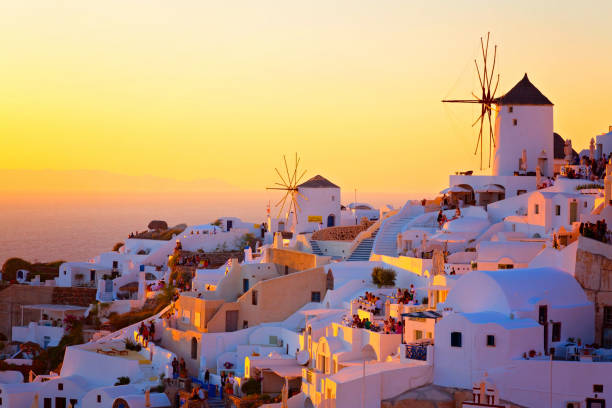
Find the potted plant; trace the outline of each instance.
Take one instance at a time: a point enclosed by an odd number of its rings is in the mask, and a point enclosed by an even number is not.
[[[536,351],[532,349],[532,350],[529,351],[529,357],[532,358],[536,356]]]

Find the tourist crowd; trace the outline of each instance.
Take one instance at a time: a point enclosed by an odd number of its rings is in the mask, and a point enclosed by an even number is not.
[[[579,231],[582,236],[600,241],[601,242],[607,243],[611,242],[611,232],[608,230],[606,220],[599,220],[595,223],[591,223],[589,222],[580,224]]]
[[[151,320],[149,324],[145,324],[145,321],[142,321],[139,327],[138,332],[139,334],[146,342],[154,340],[156,328],[153,320]]]

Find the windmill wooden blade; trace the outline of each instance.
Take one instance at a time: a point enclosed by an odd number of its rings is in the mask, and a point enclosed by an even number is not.
[[[275,170],[281,179],[285,186],[288,186],[287,182],[286,182],[281,174],[276,167]]]
[[[297,211],[301,211],[301,209],[298,203],[297,202],[297,198],[296,200],[295,195],[292,199],[294,206],[296,209],[296,213],[297,215]]]
[[[288,191],[280,202],[279,200],[279,205],[282,201],[282,204],[279,210],[277,218],[280,218],[282,214],[282,212],[286,203],[286,202],[288,195],[289,192]],[[278,207],[278,204],[277,205]]]
[[[471,93],[474,99],[446,99],[441,102],[456,103],[476,103],[481,105],[481,112],[471,126],[473,127],[480,123],[478,137],[474,154],[477,155],[480,148],[480,167],[482,170],[484,139],[484,133],[488,132],[489,142],[489,168],[491,164],[491,150],[495,146],[494,135],[494,127],[492,121],[492,111],[499,111],[493,105],[497,104],[495,97],[498,87],[500,77],[498,73],[494,88],[493,81],[495,77],[495,72],[497,60],[497,44],[493,49],[492,64],[489,64],[490,37],[490,33],[487,33],[486,40],[482,37],[480,39],[480,47],[482,59],[482,65],[479,64],[477,59],[474,59],[475,68],[480,87],[481,96],[477,96],[475,92]],[[485,119],[489,122],[488,131],[486,126]]]
[[[280,201],[279,199],[279,202],[274,206],[277,207],[282,203],[280,202],[284,201],[286,199],[289,193],[289,192],[288,190]]]
[[[286,159],[286,157],[287,156],[283,155],[284,162],[287,175],[288,183],[288,187],[291,187],[291,180],[290,176]]]
[[[296,152],[295,163],[295,165],[292,182],[292,187],[295,187],[296,183],[296,179],[299,163],[300,159],[298,157]]]

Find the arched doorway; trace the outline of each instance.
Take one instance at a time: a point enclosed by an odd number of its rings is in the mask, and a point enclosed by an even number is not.
[[[327,227],[331,227],[335,226],[335,215],[331,214],[327,217]]]
[[[366,344],[362,349],[361,351],[363,359],[367,361],[377,360],[377,355],[374,349],[370,344]]]
[[[469,191],[465,192],[455,193],[455,197],[457,200],[457,204],[458,202],[458,205],[461,200],[465,206],[474,205],[475,205],[475,196],[473,188],[470,185],[466,184],[460,184],[459,187],[461,187]]]
[[[197,339],[194,336],[191,340],[191,358],[193,359],[197,359],[197,355],[198,343]]]

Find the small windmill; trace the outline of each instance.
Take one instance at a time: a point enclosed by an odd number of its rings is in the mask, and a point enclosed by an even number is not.
[[[284,154],[283,158],[285,170],[285,177],[276,167],[275,170],[281,181],[273,183],[278,187],[267,187],[266,190],[276,190],[285,191],[284,196],[275,205],[275,207],[280,207],[277,218],[280,218],[283,210],[288,203],[288,213],[291,213],[293,209],[295,223],[297,223],[297,213],[300,209],[297,200],[298,196],[306,200],[308,199],[298,191],[298,185],[306,173],[305,169],[298,178],[300,160],[296,152],[294,165],[292,171],[290,171]]]
[[[474,60],[482,94],[478,96],[472,92],[473,99],[465,99],[443,100],[444,103],[472,103],[481,105],[481,111],[479,116],[471,126],[475,126],[480,122],[479,133],[475,151],[475,156],[480,149],[480,169],[483,170],[483,141],[485,137],[485,133],[488,133],[489,139],[489,154],[488,167],[491,167],[491,151],[495,144],[492,120],[492,111],[497,111],[493,105],[496,101],[495,95],[499,82],[499,73],[497,76],[494,87],[493,86],[496,58],[497,44],[494,47],[492,66],[490,70],[488,66],[489,56],[489,41],[490,33],[487,33],[486,42],[486,46],[482,37],[480,38],[482,57],[482,71],[476,59]],[[486,121],[488,121],[488,132],[487,125]]]

